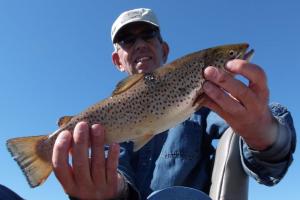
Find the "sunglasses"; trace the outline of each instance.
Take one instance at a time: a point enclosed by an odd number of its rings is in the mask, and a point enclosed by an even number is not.
[[[138,38],[139,38],[147,42],[149,42],[153,39],[156,38],[160,38],[159,35],[159,31],[154,29],[148,29],[150,30],[145,30],[138,34],[132,34],[120,35],[116,42],[117,43],[123,48],[129,48],[133,46]],[[160,39],[159,39],[160,41],[162,40]]]

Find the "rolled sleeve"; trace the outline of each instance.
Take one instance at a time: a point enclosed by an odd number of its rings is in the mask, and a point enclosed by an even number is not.
[[[276,142],[269,148],[263,151],[258,151],[251,149],[241,138],[240,143],[240,147],[242,160],[242,164],[245,170],[249,175],[253,177],[260,183],[270,186],[277,184],[283,177],[286,173],[289,167],[293,160],[293,154],[295,150],[296,139],[296,135],[294,127],[292,118],[290,112],[284,107],[279,104],[271,104],[270,107],[274,116],[278,122],[278,126],[277,130],[278,132]]]

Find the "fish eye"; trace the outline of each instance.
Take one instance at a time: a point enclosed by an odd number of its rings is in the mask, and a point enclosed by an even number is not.
[[[234,50],[230,50],[229,53],[230,56],[234,56],[235,53]]]

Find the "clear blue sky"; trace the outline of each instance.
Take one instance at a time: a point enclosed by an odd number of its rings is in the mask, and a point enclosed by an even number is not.
[[[85,1],[81,0],[36,0],[18,1],[0,0],[0,7],[0,152],[1,162],[0,183],[8,186],[27,199],[34,200],[66,199],[63,190],[52,174],[44,185],[35,189],[30,189],[20,169],[10,156],[5,146],[5,141],[12,137],[46,134],[50,133],[56,129],[56,121],[60,116],[78,113],[89,105],[109,96],[115,85],[125,74],[119,73],[112,64],[111,59],[112,48],[110,38],[110,29],[113,21],[121,11],[132,8],[141,7],[151,7],[157,14],[161,23],[163,37],[168,41],[171,48],[169,61],[190,52],[212,46],[230,43],[247,42],[257,51],[252,61],[262,66],[268,75],[268,81],[271,92],[270,101],[279,102],[287,106],[293,114],[296,130],[299,130],[300,106],[299,90],[300,58],[300,4],[298,0],[288,1],[254,0],[250,1],[232,0],[159,1],[125,0],[98,1],[94,0]],[[251,180],[249,195],[251,200],[268,199],[300,199],[299,187],[300,170],[299,152],[297,148],[294,162],[285,179],[276,186],[270,188],[256,184]]]

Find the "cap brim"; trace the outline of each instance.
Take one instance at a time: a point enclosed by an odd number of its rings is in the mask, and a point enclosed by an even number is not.
[[[154,26],[159,29],[159,25],[150,21],[146,20],[136,20],[132,21],[129,21],[123,24],[118,29],[115,33],[113,37],[113,40],[112,40],[114,44],[116,41],[116,39],[119,33],[123,31],[128,25],[136,23],[144,23]]]

